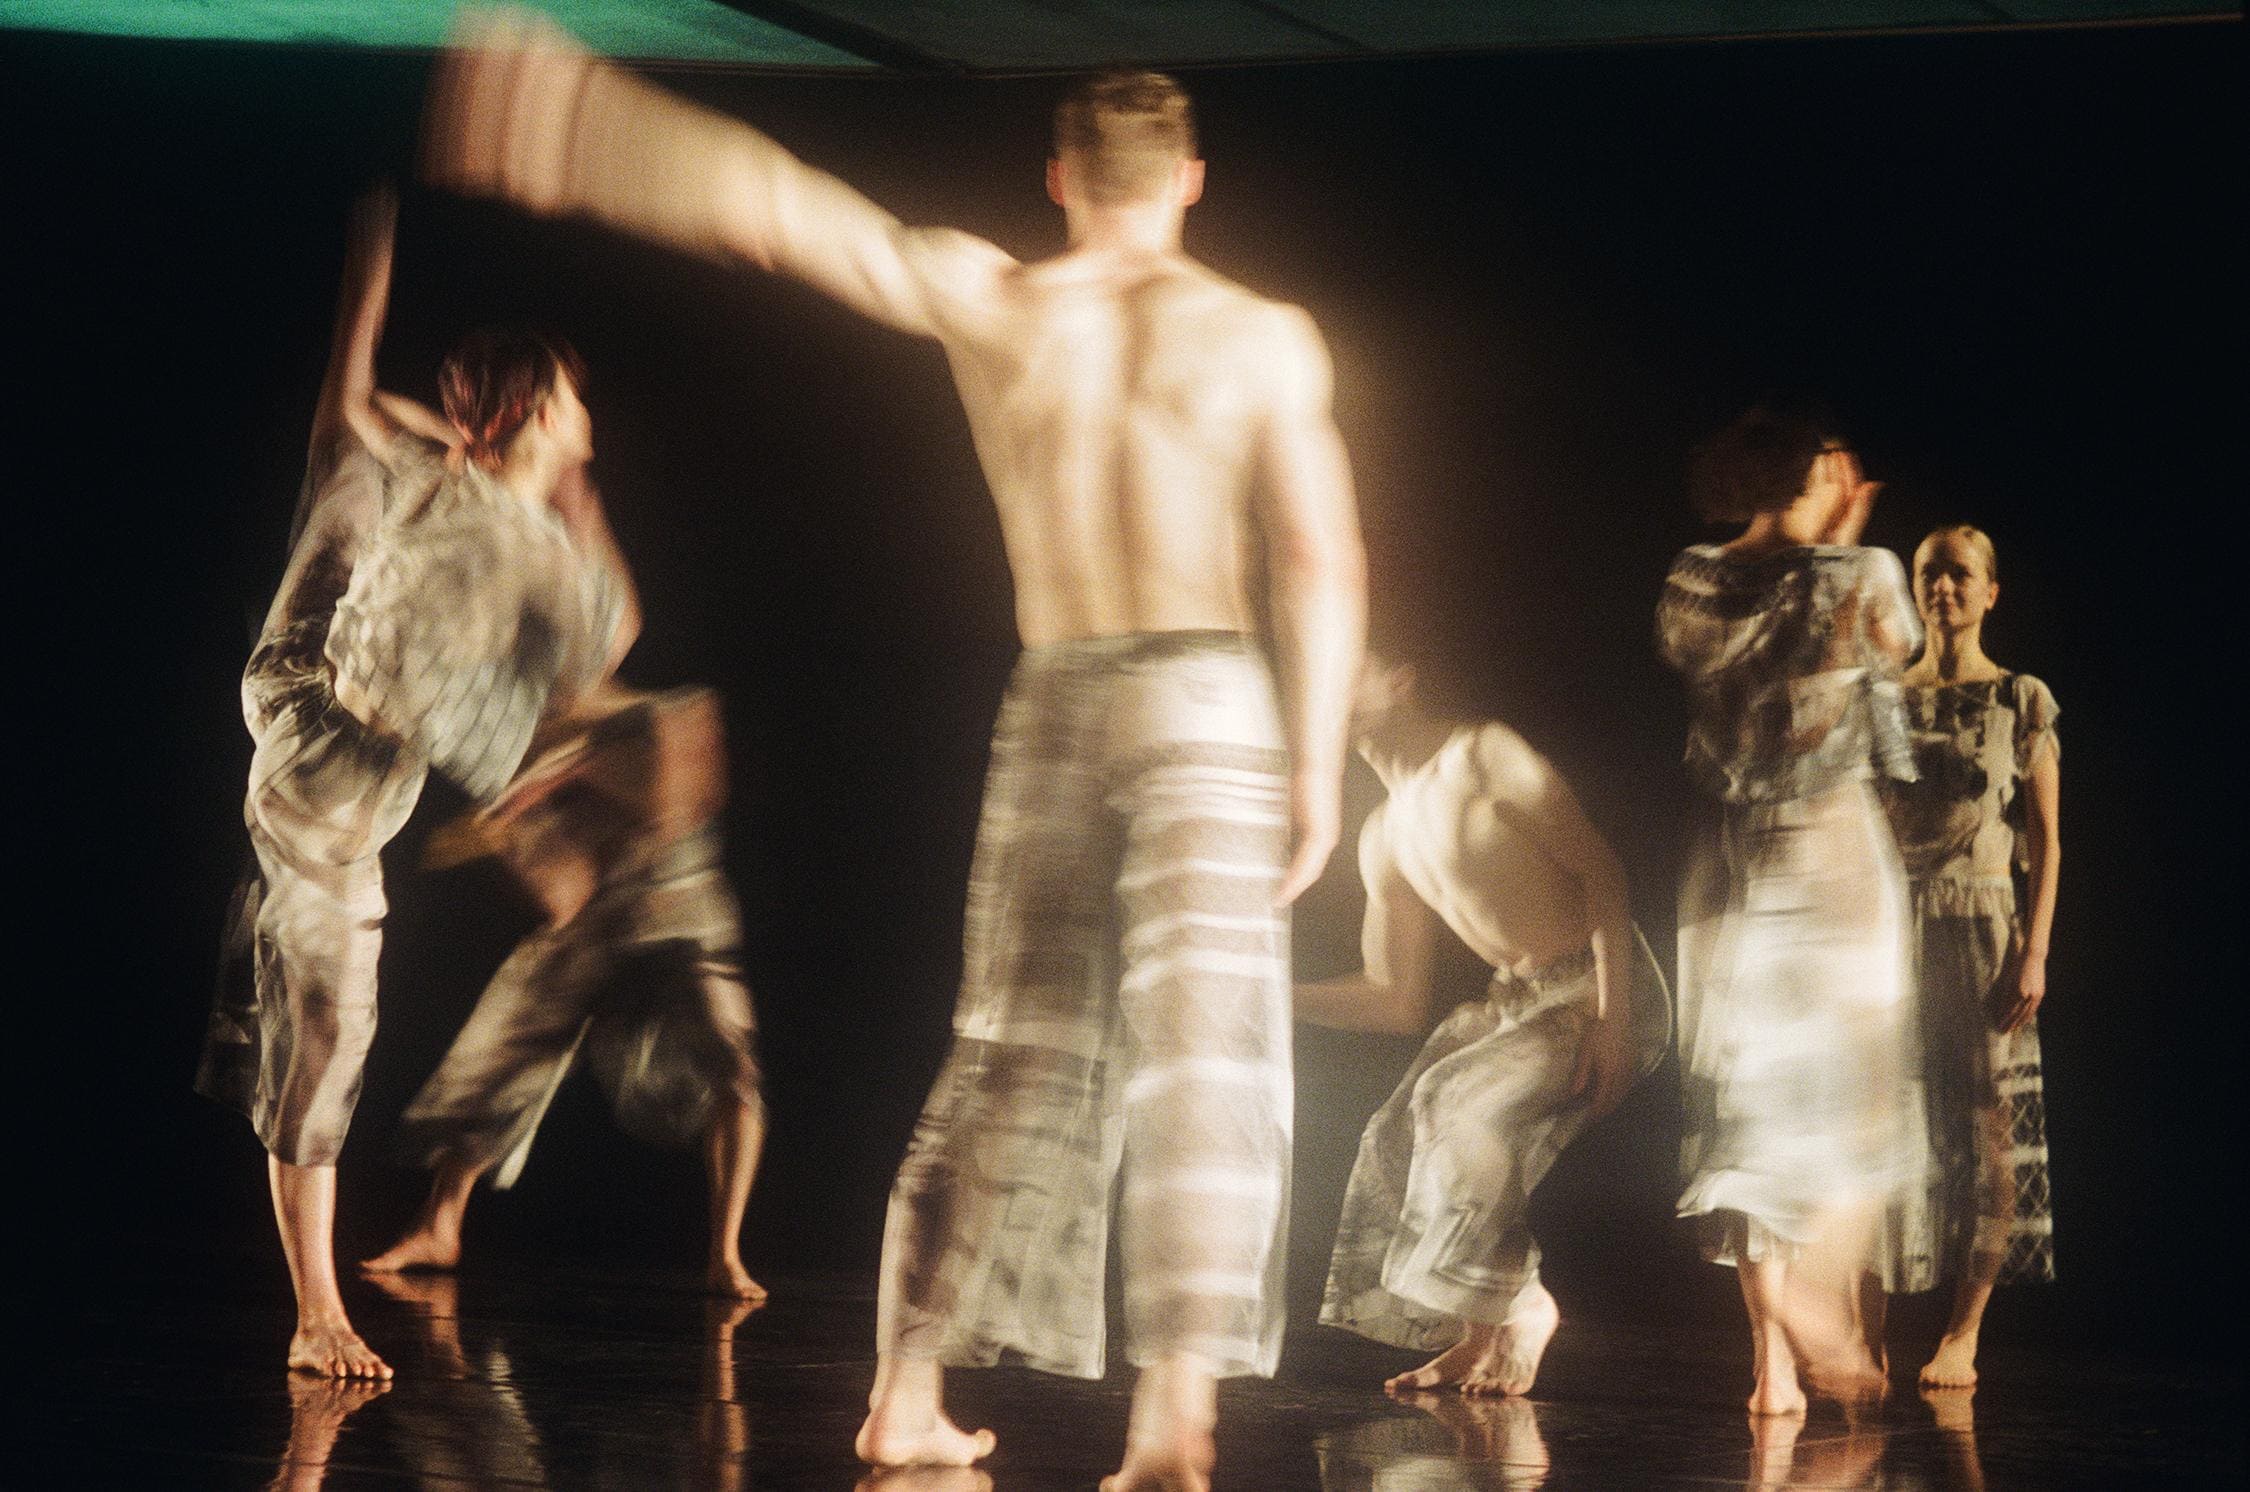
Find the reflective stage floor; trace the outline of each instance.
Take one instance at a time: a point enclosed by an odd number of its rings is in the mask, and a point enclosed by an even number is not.
[[[21,1354],[5,1485],[31,1488],[731,1488],[969,1492],[1091,1488],[1114,1464],[1126,1421],[1126,1378],[1071,1383],[1012,1369],[955,1375],[955,1417],[1000,1435],[988,1472],[864,1477],[849,1449],[871,1378],[872,1298],[863,1284],[773,1278],[773,1303],[751,1312],[697,1296],[687,1275],[571,1268],[350,1282],[347,1295],[361,1329],[398,1371],[387,1389],[335,1387],[289,1377],[279,1366],[290,1325],[280,1277],[182,1267],[127,1280],[70,1312],[67,1339]],[[1567,1488],[2142,1488],[2244,1484],[2243,1433],[2234,1387],[2183,1369],[1989,1349],[1979,1392],[1924,1397],[1911,1390],[1850,1422],[1833,1406],[1759,1428],[1741,1408],[1748,1384],[1743,1342],[1674,1328],[1668,1336],[1566,1321],[1532,1401],[1388,1400],[1369,1388],[1410,1359],[1319,1327],[1296,1330],[1279,1380],[1230,1384],[1223,1392],[1218,1486],[1246,1492]]]

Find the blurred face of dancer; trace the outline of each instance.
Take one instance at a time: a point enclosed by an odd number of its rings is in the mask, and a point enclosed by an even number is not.
[[[1997,599],[1999,587],[1979,546],[1965,534],[1941,532],[1926,539],[1917,552],[1913,584],[1916,606],[1928,630],[1967,634],[1978,630]]]
[[[554,443],[559,452],[569,464],[583,464],[591,460],[594,453],[591,417],[578,392],[575,382],[565,370],[557,369],[554,386],[542,404],[536,423],[543,435]]]

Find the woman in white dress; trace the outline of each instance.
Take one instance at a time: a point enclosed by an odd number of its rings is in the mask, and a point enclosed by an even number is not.
[[[1738,1265],[1755,1348],[1754,1413],[1796,1413],[1806,1405],[1800,1378],[1841,1398],[1880,1395],[1883,1381],[1858,1331],[1853,1301],[1881,1204],[1919,1173],[1921,1153],[1912,989],[1906,958],[1906,896],[1899,858],[1874,787],[1878,777],[1912,775],[1898,685],[1919,633],[1900,565],[1888,551],[1855,546],[1877,488],[1822,424],[1759,408],[1702,447],[1693,478],[1703,516],[1746,525],[1729,543],[1689,547],[1673,563],[1657,613],[1658,647],[1687,682],[1693,713],[1686,760],[1705,801],[1679,902],[1680,1033],[1686,1118],[1680,1215],[1701,1221],[1708,1258]]]
[[[1879,1262],[1882,1285],[1893,1291],[1924,1291],[1951,1277],[1955,1296],[1943,1340],[1919,1376],[1926,1388],[1971,1386],[1982,1316],[1996,1282],[2055,1277],[2037,1009],[2043,1000],[2060,865],[2058,706],[2044,682],[1995,663],[1982,649],[1982,626],[2000,591],[1992,540],[1974,527],[1958,525],[1931,532],[1914,555],[1914,598],[1927,630],[1927,647],[1903,678],[1918,779],[1893,785],[1885,797],[1910,881],[1931,1162],[1927,1185],[1904,1196],[1891,1216]],[[1870,1343],[1881,1342],[1882,1295],[1870,1292]]]

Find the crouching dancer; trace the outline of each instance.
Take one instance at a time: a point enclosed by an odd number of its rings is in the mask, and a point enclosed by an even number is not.
[[[258,868],[237,896],[227,962],[196,1088],[245,1112],[269,1153],[269,1184],[299,1309],[290,1367],[333,1377],[390,1377],[390,1369],[353,1331],[338,1291],[332,1249],[336,1164],[359,1093],[376,1019],[376,979],[385,901],[379,853],[406,821],[433,766],[481,798],[507,783],[551,700],[573,696],[605,673],[614,643],[630,631],[608,569],[550,508],[555,487],[590,456],[590,425],[568,377],[551,353],[528,383],[496,377],[494,339],[473,339],[450,358],[448,419],[374,387],[374,357],[387,303],[396,208],[386,195],[357,213],[331,362],[320,396],[289,565],[242,680],[243,712],[255,744],[244,813]]]
[[[505,1189],[519,1175],[542,1117],[565,1076],[583,1057],[627,1131],[656,1144],[703,1144],[711,1183],[707,1281],[716,1293],[752,1300],[766,1295],[741,1263],[738,1238],[764,1135],[751,1001],[738,965],[739,915],[721,864],[716,819],[724,800],[725,762],[717,700],[707,689],[635,695],[612,685],[544,727],[532,762],[505,795],[448,836],[440,857],[496,852],[548,918],[500,967],[440,1065],[406,1110],[402,1143],[409,1157],[435,1170],[432,1190],[407,1236],[361,1267],[377,1272],[452,1267],[459,1261],[462,1218],[480,1176]]]
[[[1368,895],[1360,973],[1297,987],[1299,1016],[1343,1029],[1415,1034],[1428,1020],[1434,939],[1443,925],[1495,969],[1486,999],[1461,1006],[1437,1026],[1392,1096],[1367,1124],[1349,1183],[1320,1319],[1394,1346],[1444,1349],[1426,1365],[1388,1380],[1391,1391],[1456,1387],[1473,1394],[1526,1394],[1560,1316],[1541,1280],[1526,1212],[1531,1192],[1586,1121],[1608,1111],[1662,1057],[1669,1035],[1668,996],[1645,943],[1629,920],[1624,874],[1554,767],[1504,724],[1449,720],[1424,704],[1411,667],[1371,652],[1354,699],[1357,746],[1389,791],[1360,834],[1360,864]]]

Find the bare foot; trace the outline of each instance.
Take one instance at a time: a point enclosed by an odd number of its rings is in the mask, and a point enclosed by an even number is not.
[[[713,1259],[707,1268],[706,1286],[710,1294],[750,1301],[765,1301],[768,1297],[768,1291],[751,1277],[738,1258]]]
[[[1513,1396],[1528,1393],[1534,1382],[1543,1354],[1559,1325],[1559,1307],[1542,1285],[1512,1305],[1508,1318],[1501,1324],[1462,1382],[1462,1392],[1473,1395]]]
[[[1746,1407],[1753,1416],[1769,1417],[1803,1415],[1808,1408],[1808,1401],[1794,1374],[1765,1373],[1760,1376]]]
[[[854,1450],[862,1461],[882,1467],[966,1467],[993,1453],[997,1439],[990,1430],[963,1431],[941,1412],[927,1413],[911,1421],[884,1407],[874,1408],[855,1438]]]
[[[1464,1334],[1460,1340],[1423,1366],[1395,1376],[1385,1382],[1385,1391],[1394,1394],[1419,1392],[1461,1384],[1496,1336],[1498,1328],[1482,1323],[1465,1323]]]
[[[1101,1492],[1208,1492],[1215,1457],[1216,1381],[1211,1369],[1198,1358],[1182,1354],[1145,1367],[1136,1386],[1124,1457],[1118,1472],[1100,1482]]]
[[[317,1323],[300,1322],[289,1346],[288,1367],[293,1371],[334,1379],[391,1379],[394,1371],[368,1347],[347,1322],[340,1321]]]
[[[1814,1391],[1848,1406],[1878,1402],[1888,1397],[1889,1385],[1887,1378],[1863,1352],[1807,1365],[1803,1375],[1804,1383]]]
[[[1850,1309],[1839,1309],[1831,1290],[1801,1286],[1793,1275],[1780,1322],[1799,1369],[1802,1386],[1847,1404],[1881,1401],[1889,1392],[1888,1378],[1878,1366]]]
[[[1974,1333],[1964,1336],[1948,1336],[1942,1339],[1934,1356],[1920,1372],[1919,1381],[1925,1387],[1955,1389],[1975,1386],[1978,1378],[1975,1363],[1978,1340]]]
[[[372,1273],[394,1273],[412,1270],[450,1270],[457,1267],[461,1252],[459,1235],[441,1233],[424,1224],[416,1227],[383,1253],[360,1262],[360,1269]]]

